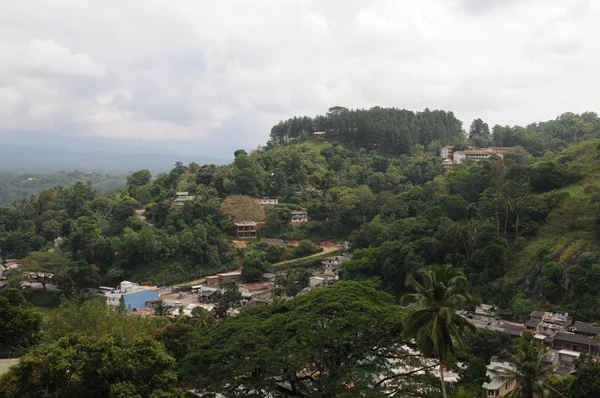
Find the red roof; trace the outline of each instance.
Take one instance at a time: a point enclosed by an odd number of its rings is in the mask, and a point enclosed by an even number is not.
[[[265,290],[269,289],[274,288],[274,283],[272,282],[265,282],[261,283],[253,283],[241,285],[240,288],[244,289],[248,291],[252,291]]]

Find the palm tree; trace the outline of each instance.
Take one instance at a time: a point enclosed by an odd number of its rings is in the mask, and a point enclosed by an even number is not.
[[[439,359],[439,368],[443,397],[447,398],[445,383],[443,373],[444,365],[450,356],[455,354],[457,350],[465,347],[463,336],[465,329],[475,331],[475,326],[466,319],[456,313],[456,309],[461,307],[471,300],[465,291],[467,280],[461,271],[449,265],[440,266],[436,265],[420,273],[422,283],[417,282],[412,275],[408,275],[406,285],[414,289],[416,293],[406,294],[402,299],[404,303],[416,303],[421,307],[406,318],[403,337],[408,338],[416,338],[421,353],[426,357]]]
[[[516,383],[515,389],[505,396],[511,398],[544,398],[549,390],[560,394],[544,382],[548,377],[553,374],[554,367],[551,363],[551,355],[547,348],[530,333],[526,332],[523,336],[516,340],[516,349],[505,353],[505,355],[509,362],[513,364],[515,368],[500,367],[492,370],[496,376],[504,382],[508,381]]]
[[[195,307],[197,308],[192,309],[191,313],[192,317],[192,323],[200,329],[206,329],[211,327],[215,324],[215,320],[211,312],[210,312],[205,309],[200,307]]]

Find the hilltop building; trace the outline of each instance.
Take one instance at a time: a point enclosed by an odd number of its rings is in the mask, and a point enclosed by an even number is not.
[[[489,158],[493,155],[503,158],[509,147],[491,147],[476,149],[472,147],[468,147],[464,150],[456,151],[452,145],[447,145],[442,148],[440,154],[443,160],[445,166],[449,166],[452,164],[459,164],[468,159],[478,162]]]
[[[119,287],[104,293],[108,306],[119,307],[122,303],[127,311],[132,311],[141,308],[148,307],[148,303],[159,299],[159,288],[155,286],[141,286],[136,283],[128,281],[122,281]]]

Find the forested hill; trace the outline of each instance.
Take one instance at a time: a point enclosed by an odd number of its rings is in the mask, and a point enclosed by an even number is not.
[[[244,195],[248,199],[267,196],[279,198],[280,204],[267,210],[262,236],[292,240],[350,240],[355,258],[344,267],[343,279],[375,279],[386,291],[398,295],[405,293],[405,277],[430,264],[450,263],[466,271],[472,291],[506,311],[507,316],[519,318],[535,307],[563,310],[585,319],[596,319],[600,305],[600,218],[599,119],[595,113],[578,114],[564,114],[552,121],[522,127],[489,127],[479,118],[472,123],[462,145],[497,143],[512,146],[501,159],[495,156],[480,163],[467,162],[444,170],[439,154],[439,143],[412,144],[411,155],[387,156],[336,142],[273,143],[250,154],[240,149],[230,165],[177,164],[170,172],[153,176],[147,169],[129,175],[125,188],[112,194],[99,194],[92,185],[78,183],[69,188],[51,189],[19,202],[15,208],[0,209],[0,255],[4,258],[26,257],[30,252],[49,250],[58,236],[62,238],[59,248],[69,260],[96,266],[102,282],[111,286],[124,278],[164,283],[184,281],[251,263],[262,266],[278,258],[263,247],[250,259],[238,253],[226,243],[234,238],[231,212],[221,206]],[[290,226],[291,211],[307,209],[309,222]],[[173,199],[183,190],[193,197],[180,206]]]
[[[447,144],[466,144],[468,138],[471,144],[479,147],[492,146],[521,146],[535,156],[541,156],[548,150],[554,151],[564,148],[573,143],[598,136],[600,132],[600,120],[595,112],[585,112],[581,114],[565,113],[553,120],[532,123],[524,127],[520,126],[496,125],[491,128],[479,118],[474,121],[467,132],[463,130],[461,121],[457,119],[452,112],[426,109],[420,113],[403,109],[375,107],[368,109],[351,110],[337,106],[332,108],[324,115],[295,117],[278,123],[272,127],[270,135],[271,143],[284,144],[301,142],[314,139],[314,132],[325,132],[323,138],[329,141],[338,141],[342,144],[374,151],[387,155],[412,155],[419,146],[434,149]]]
[[[336,106],[332,108],[324,115],[319,115],[313,118],[309,117],[296,117],[280,122],[272,128],[270,136],[273,143],[287,143],[298,142],[313,139],[313,132],[325,132],[328,139],[333,139],[367,149],[376,150],[383,154],[398,155],[402,154],[411,155],[415,144],[426,146],[431,142],[436,140],[443,143],[460,143],[463,139],[462,122],[455,118],[454,113],[438,110],[431,111],[427,108],[422,112],[415,112],[403,109],[375,107],[368,109],[349,110],[343,107]]]

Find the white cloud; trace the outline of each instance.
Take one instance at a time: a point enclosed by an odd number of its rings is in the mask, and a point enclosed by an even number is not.
[[[596,95],[600,88],[596,73],[600,65],[595,40],[600,34],[600,7],[595,2],[538,0],[491,2],[467,0],[424,0],[416,2],[389,0],[359,1],[273,0],[200,2],[195,0],[131,0],[120,2],[93,0],[10,0],[0,3],[0,132],[19,130],[52,131],[122,139],[231,141],[251,147],[266,140],[271,126],[279,120],[296,115],[324,113],[333,104],[350,107],[393,106],[417,110],[427,107],[451,110],[467,124],[475,117],[482,117],[490,124],[521,124],[552,118],[565,111],[598,110],[600,101]]]

